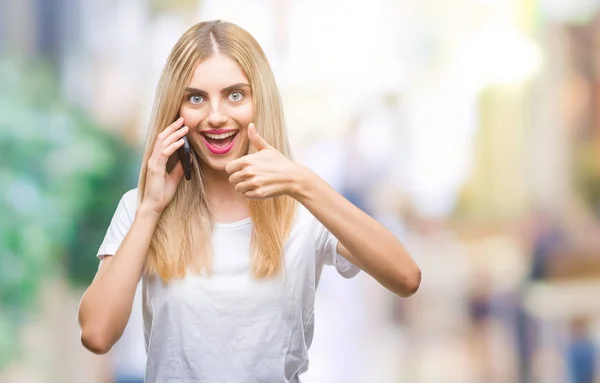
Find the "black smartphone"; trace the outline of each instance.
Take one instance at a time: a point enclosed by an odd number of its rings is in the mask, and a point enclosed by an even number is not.
[[[191,147],[188,140],[187,136],[183,136],[184,143],[178,150],[178,155],[183,167],[184,173],[186,180],[190,181],[192,176],[190,160],[191,156]]]
[[[166,170],[169,174],[173,170],[177,163],[177,161],[181,161],[181,162],[186,180],[191,180],[192,176],[192,171],[190,162],[192,149],[187,136],[183,136],[184,143],[168,160],[166,166]]]

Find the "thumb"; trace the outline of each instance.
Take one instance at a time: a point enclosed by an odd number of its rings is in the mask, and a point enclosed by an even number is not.
[[[254,123],[250,123],[248,127],[248,136],[250,141],[257,150],[271,149],[272,147],[260,136],[256,130]]]

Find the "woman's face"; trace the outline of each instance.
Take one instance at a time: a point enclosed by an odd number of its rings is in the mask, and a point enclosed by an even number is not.
[[[194,150],[208,167],[218,171],[223,171],[229,162],[246,154],[248,150],[247,128],[253,117],[253,107],[251,90],[247,79],[239,65],[229,57],[219,54],[215,54],[198,64],[188,85],[180,109],[180,115],[184,120],[184,124],[189,127],[188,139]]]

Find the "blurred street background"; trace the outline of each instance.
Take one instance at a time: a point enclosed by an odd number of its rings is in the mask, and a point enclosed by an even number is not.
[[[99,265],[95,255],[122,193],[136,186],[141,152],[158,77],[172,46],[183,32],[198,21],[218,18],[235,22],[254,35],[267,53],[281,90],[295,159],[314,169],[346,197],[391,229],[405,244],[423,270],[420,292],[408,300],[393,296],[364,273],[349,281],[326,269],[317,294],[316,327],[309,371],[302,377],[304,383],[598,383],[600,325],[600,0],[12,0],[0,0],[0,383],[142,383],[145,361],[139,296],[125,335],[109,354],[97,357],[81,347],[76,321],[77,304]]]

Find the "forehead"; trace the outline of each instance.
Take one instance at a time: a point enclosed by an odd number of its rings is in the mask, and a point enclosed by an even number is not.
[[[208,90],[214,88],[218,90],[236,83],[247,83],[248,81],[240,66],[232,59],[222,54],[213,54],[212,56],[199,63],[194,70],[192,78],[189,85],[191,87]]]

